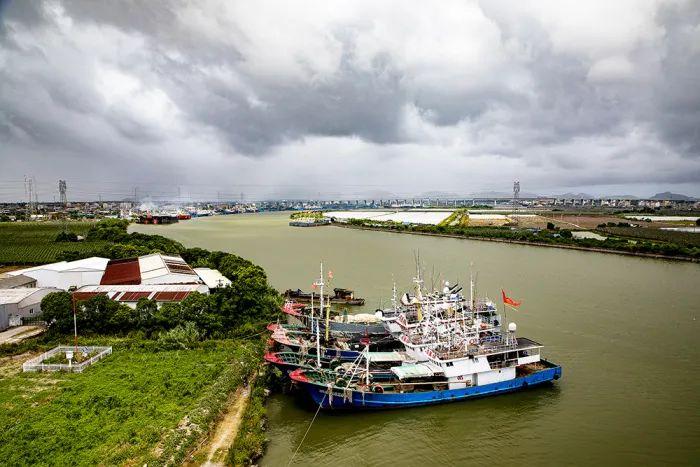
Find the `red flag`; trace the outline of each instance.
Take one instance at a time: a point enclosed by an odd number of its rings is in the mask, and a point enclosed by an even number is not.
[[[504,304],[509,305],[516,308],[520,306],[522,302],[523,301],[517,301],[507,296],[504,290],[502,288],[502,296],[503,302]]]
[[[328,272],[328,277],[329,279],[333,279],[333,273],[330,269]]]
[[[311,289],[315,289],[317,288],[317,284],[315,283],[316,282],[312,283],[311,287],[313,288]]]

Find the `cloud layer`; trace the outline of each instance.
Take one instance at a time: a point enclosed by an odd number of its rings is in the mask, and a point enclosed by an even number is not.
[[[642,194],[663,188],[700,194],[700,7],[694,1],[536,2],[488,1],[444,1],[437,7],[426,2],[270,2],[201,1],[104,2],[68,1],[35,2],[9,1],[0,6],[0,199],[21,197],[23,174],[39,178],[41,194],[49,200],[58,178],[65,178],[76,197],[125,197],[136,187],[155,196],[169,196],[180,186],[195,199],[246,193],[249,198],[275,196],[365,196],[380,192],[408,195],[437,190],[462,193],[485,190],[505,191],[517,177],[528,193],[577,190]]]

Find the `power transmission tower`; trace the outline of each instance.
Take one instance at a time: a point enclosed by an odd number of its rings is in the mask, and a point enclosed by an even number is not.
[[[514,183],[513,188],[513,207],[514,209],[517,205],[519,200],[520,187],[520,183],[517,179]]]
[[[65,180],[59,180],[58,186],[59,186],[60,199],[60,203],[64,206],[68,205],[67,204],[67,184]]]

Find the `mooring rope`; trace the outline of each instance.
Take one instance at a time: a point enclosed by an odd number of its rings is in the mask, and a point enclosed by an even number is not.
[[[302,445],[312,426],[318,414],[319,413],[323,403],[325,400],[327,394],[324,394],[324,396],[321,402],[320,402],[316,412],[303,437],[295,451],[289,460],[287,466],[291,465],[292,462],[298,451]]]

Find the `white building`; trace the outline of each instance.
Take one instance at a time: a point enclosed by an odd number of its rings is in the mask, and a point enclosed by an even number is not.
[[[37,282],[37,287],[54,287],[68,291],[72,287],[81,287],[85,285],[90,285],[99,284],[110,259],[98,257],[91,257],[85,259],[69,262],[63,261],[10,272],[6,274],[13,276],[22,275],[34,278]]]
[[[38,317],[42,312],[40,304],[42,299],[50,293],[62,291],[57,288],[17,288],[13,289],[0,289],[0,331],[7,329],[12,322],[21,318],[27,318]]]
[[[214,269],[208,268],[194,268],[194,270],[199,277],[201,281],[205,283],[210,289],[230,286],[232,282],[219,271]]]

